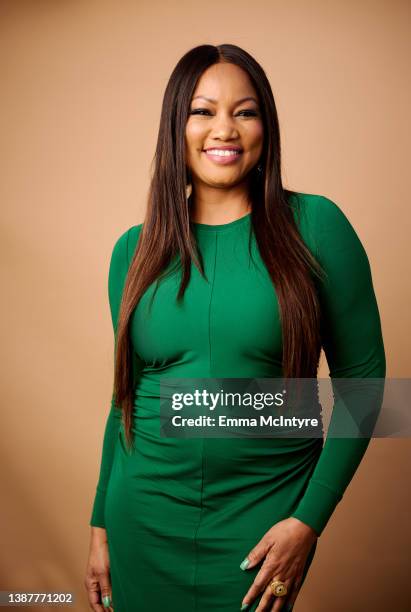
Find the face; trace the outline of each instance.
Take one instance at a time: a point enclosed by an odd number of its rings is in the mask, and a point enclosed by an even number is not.
[[[194,188],[206,186],[218,188],[230,188],[244,181],[248,173],[259,161],[263,146],[263,125],[256,92],[246,72],[236,65],[228,63],[221,63],[213,65],[205,71],[199,80],[191,101],[185,136],[186,150],[186,163],[192,174],[192,180]]]

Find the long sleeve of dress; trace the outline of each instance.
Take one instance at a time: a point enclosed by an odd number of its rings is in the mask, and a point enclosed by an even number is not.
[[[92,526],[105,527],[104,513],[105,497],[114,457],[115,445],[117,440],[121,419],[121,410],[115,405],[113,396],[112,396],[110,408],[105,427],[101,457],[100,470],[92,511],[91,519],[89,524]],[[127,275],[129,264],[129,239],[130,229],[120,236],[113,248],[110,262],[108,280],[108,294],[112,321],[114,333],[114,347],[116,343],[116,335],[117,323],[122,295],[125,281]]]
[[[321,196],[316,203],[316,233],[317,256],[327,275],[326,281],[321,282],[319,291],[322,311],[322,328],[323,346],[329,368],[330,378],[385,378],[386,370],[385,354],[379,313],[368,258],[360,240],[347,218],[339,207],[329,199]],[[370,441],[370,437],[354,438],[341,438],[328,436],[326,440],[305,492],[292,516],[308,524],[320,535],[344,493],[360,463]],[[334,405],[330,425],[331,430],[337,421],[338,399]],[[381,405],[375,407],[378,415]]]

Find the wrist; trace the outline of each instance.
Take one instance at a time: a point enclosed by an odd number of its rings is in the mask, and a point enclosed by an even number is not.
[[[95,526],[91,526],[91,538],[94,540],[103,541],[107,541],[107,533],[105,528]]]
[[[306,523],[295,517],[289,517],[290,520],[294,522],[297,528],[302,532],[310,535],[313,539],[317,539],[319,537],[317,533],[314,529],[314,528],[309,525]]]

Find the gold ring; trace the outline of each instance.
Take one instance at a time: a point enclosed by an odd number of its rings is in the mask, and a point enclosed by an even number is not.
[[[283,582],[279,580],[274,580],[270,583],[270,587],[273,593],[276,597],[282,597],[286,595],[287,593],[287,588],[284,582]]]

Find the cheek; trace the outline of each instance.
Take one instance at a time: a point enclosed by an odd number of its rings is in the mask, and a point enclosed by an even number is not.
[[[263,143],[263,138],[264,134],[263,127],[262,123],[257,123],[251,126],[247,136],[250,146],[257,147]]]
[[[199,163],[200,150],[204,143],[204,129],[197,125],[193,124],[186,127],[185,137],[186,155],[186,159],[194,166]]]
[[[202,144],[201,140],[204,136],[205,131],[203,126],[198,123],[188,123],[186,129],[186,140],[189,146],[197,146]]]

